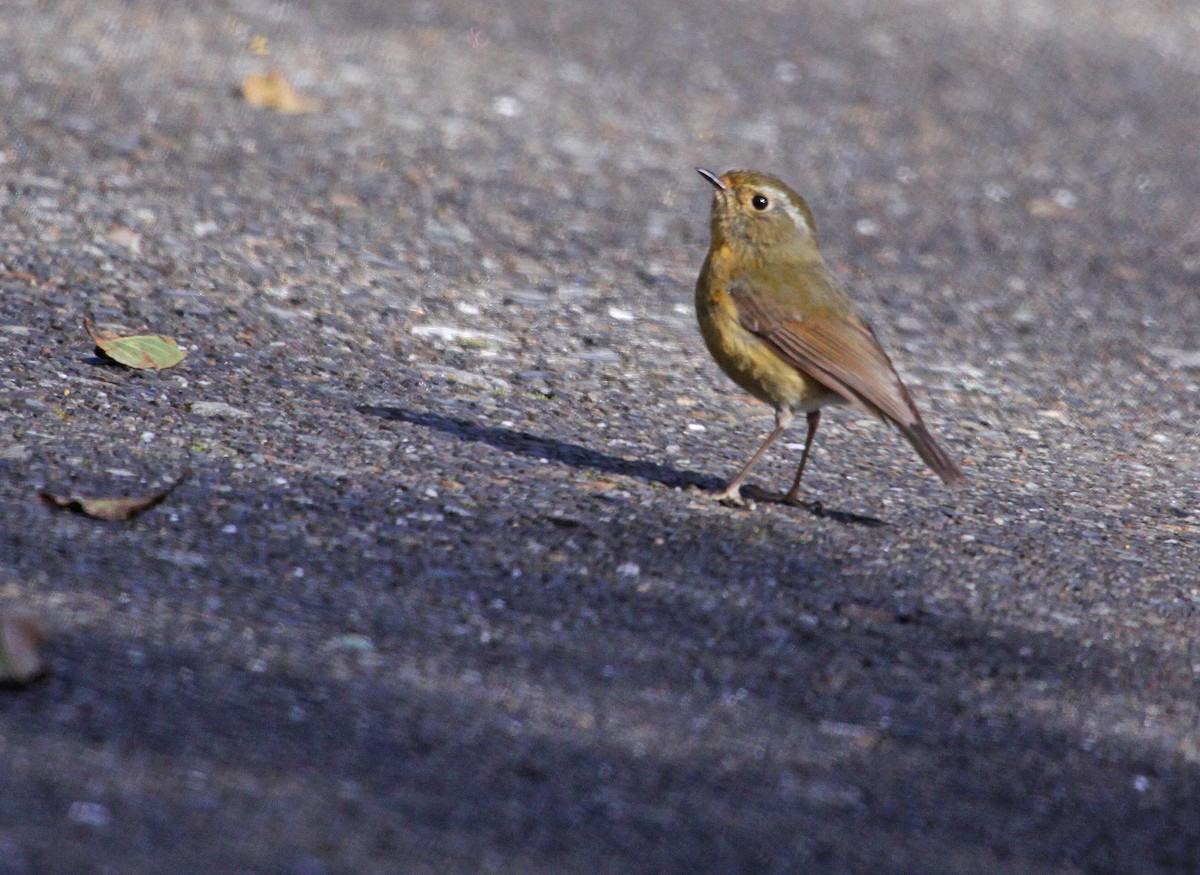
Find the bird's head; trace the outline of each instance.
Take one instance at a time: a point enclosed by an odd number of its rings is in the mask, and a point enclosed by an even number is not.
[[[779,179],[753,171],[735,170],[719,176],[708,170],[697,168],[698,172],[715,187],[711,213],[711,229],[713,246],[726,245],[754,253],[765,260],[816,260],[820,258],[817,247],[815,223],[810,209],[804,199]]]

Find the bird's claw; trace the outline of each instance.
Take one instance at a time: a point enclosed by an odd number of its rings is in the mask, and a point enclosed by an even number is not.
[[[790,492],[783,497],[783,502],[789,505],[802,508],[807,510],[818,516],[822,516],[824,512],[823,504],[818,500],[807,500],[803,499],[797,494]]]
[[[741,495],[739,488],[728,488],[713,495],[714,499],[723,505],[730,507],[752,509],[754,508],[754,502]]]

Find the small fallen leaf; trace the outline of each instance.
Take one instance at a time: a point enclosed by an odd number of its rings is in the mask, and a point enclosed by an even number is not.
[[[44,489],[39,494],[40,499],[49,506],[70,510],[97,519],[108,521],[125,521],[160,503],[189,476],[190,472],[186,471],[163,491],[148,496],[134,497],[88,497],[55,495]]]
[[[242,97],[252,106],[272,110],[281,114],[291,115],[309,113],[317,108],[316,102],[297,94],[281,71],[272,70],[265,74],[250,74],[244,78],[241,88]]]
[[[45,631],[39,619],[30,613],[20,611],[6,612],[0,611],[0,685],[24,685],[45,673],[45,664],[38,652],[39,646],[45,642]]]
[[[160,335],[147,335],[121,336],[101,332],[95,329],[90,320],[85,318],[84,326],[94,343],[105,355],[121,364],[138,369],[164,369],[176,365],[186,357],[187,353],[181,349],[173,338]]]

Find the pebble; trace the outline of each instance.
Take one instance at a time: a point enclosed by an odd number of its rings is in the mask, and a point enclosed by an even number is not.
[[[534,289],[514,289],[506,292],[503,299],[505,304],[516,304],[533,307],[542,307],[549,303],[551,296],[548,292]]]
[[[802,794],[805,800],[810,804],[829,808],[848,809],[856,808],[862,805],[862,791],[851,785],[844,785],[821,781],[816,781],[806,787]]]
[[[450,342],[460,341],[494,343],[498,344],[510,342],[510,338],[504,335],[477,330],[441,324],[427,324],[412,326],[411,333],[418,337],[425,337]]]
[[[235,419],[247,419],[252,417],[249,412],[223,402],[196,401],[189,404],[189,410],[196,415],[206,417],[221,417]]]
[[[77,801],[70,804],[67,815],[69,820],[75,823],[99,829],[106,827],[111,823],[112,817],[108,808],[100,803],[87,801]]]
[[[503,378],[446,366],[426,365],[420,368],[421,372],[427,376],[445,379],[458,384],[485,391],[500,393],[507,393],[512,391],[512,384]]]
[[[21,462],[26,461],[30,458],[32,454],[29,448],[23,444],[11,444],[6,446],[0,447],[0,461],[16,461]]]
[[[1200,370],[1200,350],[1185,350],[1166,347],[1156,347],[1151,350],[1156,357],[1166,360],[1172,368],[1185,370]]]
[[[430,219],[426,226],[427,237],[431,240],[461,244],[468,244],[474,242],[474,235],[468,226],[461,222],[450,220],[439,221]]]
[[[607,347],[592,347],[592,348],[575,353],[573,357],[582,361],[601,363],[618,363],[622,361],[622,357],[617,351]]]

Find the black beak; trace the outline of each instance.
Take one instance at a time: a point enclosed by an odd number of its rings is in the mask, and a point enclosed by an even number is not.
[[[696,171],[714,186],[720,190],[725,191],[726,187],[717,174],[704,168],[696,167]]]

